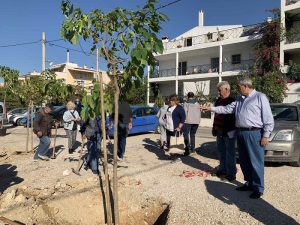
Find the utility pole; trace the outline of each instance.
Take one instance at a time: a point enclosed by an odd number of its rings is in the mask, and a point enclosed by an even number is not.
[[[45,47],[46,43],[46,39],[45,32],[42,32],[42,72],[45,71],[46,67],[46,45]]]

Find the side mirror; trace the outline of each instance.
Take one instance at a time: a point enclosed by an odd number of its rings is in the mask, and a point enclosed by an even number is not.
[[[132,115],[132,118],[136,119],[138,117],[136,115]]]

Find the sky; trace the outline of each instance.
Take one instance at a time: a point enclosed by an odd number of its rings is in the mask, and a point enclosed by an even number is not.
[[[76,63],[80,66],[86,66],[96,68],[96,57],[89,55],[90,44],[83,41],[78,45],[72,45],[62,40],[60,35],[60,28],[64,20],[60,7],[61,0],[1,0],[0,15],[0,65],[9,67],[20,71],[21,75],[34,71],[41,71],[42,63],[42,46],[41,44],[42,32],[46,32],[46,40],[55,45],[46,44],[46,67],[49,67],[50,61],[57,64],[66,62],[66,52],[69,47],[70,51],[70,61]],[[162,23],[162,30],[158,37],[167,36],[171,39],[198,25],[198,11],[204,10],[204,25],[232,25],[236,24],[249,25],[259,23],[265,21],[267,17],[271,15],[267,10],[280,7],[280,0],[181,0],[160,10],[169,17],[169,21]],[[146,0],[70,0],[74,5],[81,8],[86,13],[97,8],[107,12],[117,7],[119,7],[135,10],[137,5],[143,6]],[[160,0],[161,5],[166,5],[176,0]],[[100,61],[99,69],[106,69],[105,65]]]

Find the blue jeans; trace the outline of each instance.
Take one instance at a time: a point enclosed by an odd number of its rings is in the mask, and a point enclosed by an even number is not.
[[[90,138],[89,139],[87,142],[88,156],[87,154],[86,160],[87,164],[90,168],[90,169],[94,171],[98,171],[98,165],[100,155],[101,147],[101,135],[99,134],[97,134],[96,137],[94,136]]]
[[[118,125],[118,152],[117,154],[119,158],[123,158],[124,154],[125,154],[126,143],[126,139],[128,135],[128,124],[120,123]]]
[[[260,141],[262,136],[261,130],[256,130],[254,131],[238,131],[237,135],[237,139],[239,154],[240,165],[244,176],[244,180],[248,183],[249,186],[253,187],[254,191],[264,192],[264,148],[260,145]]]
[[[194,151],[195,147],[195,135],[197,131],[199,125],[197,124],[186,124],[185,122],[183,129],[184,140],[186,148],[191,149],[189,150]]]
[[[217,148],[219,155],[220,166],[219,171],[224,174],[233,178],[234,177],[236,176],[236,163],[235,146],[235,142],[236,138],[230,138],[225,136],[217,135]]]
[[[43,136],[39,138],[40,140],[39,146],[38,147],[35,153],[34,158],[35,159],[39,159],[38,155],[42,155],[43,156],[47,154],[51,141],[49,137],[47,136]]]

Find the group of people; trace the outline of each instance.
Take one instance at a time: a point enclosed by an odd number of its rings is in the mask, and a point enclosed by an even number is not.
[[[274,126],[274,121],[268,99],[265,94],[255,90],[252,84],[252,80],[248,78],[243,78],[238,81],[238,86],[241,96],[235,98],[230,95],[230,84],[226,81],[219,82],[217,85],[219,96],[214,105],[215,106],[201,106],[196,100],[193,92],[187,93],[187,100],[181,105],[179,102],[179,97],[175,94],[165,99],[165,105],[159,110],[158,115],[161,135],[160,136],[160,147],[170,149],[170,140],[172,136],[178,136],[183,134],[185,146],[183,155],[187,156],[195,151],[195,135],[201,120],[201,112],[211,111],[215,112],[212,133],[216,138],[220,164],[216,173],[218,177],[232,181],[236,180],[236,164],[235,143],[237,143],[240,165],[244,176],[245,184],[236,188],[239,191],[252,191],[250,198],[256,199],[262,197],[264,190],[264,147],[268,144],[270,136]],[[63,117],[64,123],[64,128],[68,137],[68,143],[69,153],[72,154],[74,150],[74,144],[76,140],[77,128],[79,123],[81,124],[80,129],[82,136],[87,138],[87,142],[88,154],[86,158],[87,164],[95,174],[99,174],[98,163],[101,146],[101,117],[97,116],[82,122],[73,102],[68,102],[66,111]],[[47,154],[50,143],[50,132],[52,119],[49,114],[52,110],[52,105],[48,104],[37,114],[33,126],[35,134],[40,138],[40,143],[33,159],[38,159],[49,160]],[[128,132],[132,127],[132,112],[130,107],[126,101],[120,101],[119,106],[118,139],[118,160],[122,160],[124,156]],[[114,120],[114,116],[112,113],[110,121]],[[112,126],[111,122],[108,126]]]
[[[170,147],[170,140],[171,136],[179,136],[183,134],[184,138],[185,148],[184,155],[187,156],[191,153],[195,152],[195,135],[199,126],[201,118],[200,106],[194,97],[194,92],[189,92],[187,96],[187,101],[181,106],[178,96],[174,94],[169,97],[165,99],[165,104],[158,112],[157,116],[159,119],[160,133],[160,145],[162,149],[167,148],[167,151]]]
[[[194,93],[189,92],[187,96],[187,101],[180,106],[178,96],[172,95],[166,99],[165,104],[158,113],[161,135],[160,140],[161,148],[170,147],[170,137],[183,133],[185,145],[185,150],[184,155],[188,155],[195,150],[195,136],[200,122],[201,116],[200,112],[211,111],[215,113],[212,131],[213,136],[216,136],[218,154],[220,163],[216,175],[231,182],[235,180],[237,171],[236,166],[236,158],[235,143],[237,143],[239,159],[242,172],[246,181],[243,185],[236,188],[237,191],[252,191],[249,197],[253,199],[258,199],[263,195],[264,189],[264,147],[268,144],[271,133],[274,127],[274,120],[268,99],[265,94],[255,90],[250,78],[244,77],[239,80],[238,86],[241,96],[236,98],[231,97],[230,86],[227,81],[218,82],[217,87],[219,96],[213,107],[209,106],[200,106],[194,98]]]
[[[81,108],[78,108],[78,105],[71,101],[69,101],[66,106],[67,110],[63,113],[63,125],[68,141],[68,153],[72,155],[76,148],[76,140],[78,131],[81,133],[82,141],[87,140],[86,144],[88,151],[88,153],[85,158],[85,165],[95,174],[99,174],[99,159],[101,151],[102,133],[102,127],[101,116],[97,115],[93,118],[89,118],[84,121],[80,118],[80,112]],[[51,141],[50,137],[51,135],[51,129],[53,125],[57,128],[58,124],[51,115],[54,107],[50,104],[46,104],[37,114],[34,120],[33,126],[33,130],[39,139],[40,142],[34,156],[34,160],[50,160],[48,151]],[[128,131],[132,128],[132,113],[129,104],[122,100],[119,105],[118,141],[118,160],[122,160],[124,156],[126,144],[126,139],[128,135]],[[111,127],[114,119],[114,114],[112,114],[109,120],[106,120],[106,130]]]

